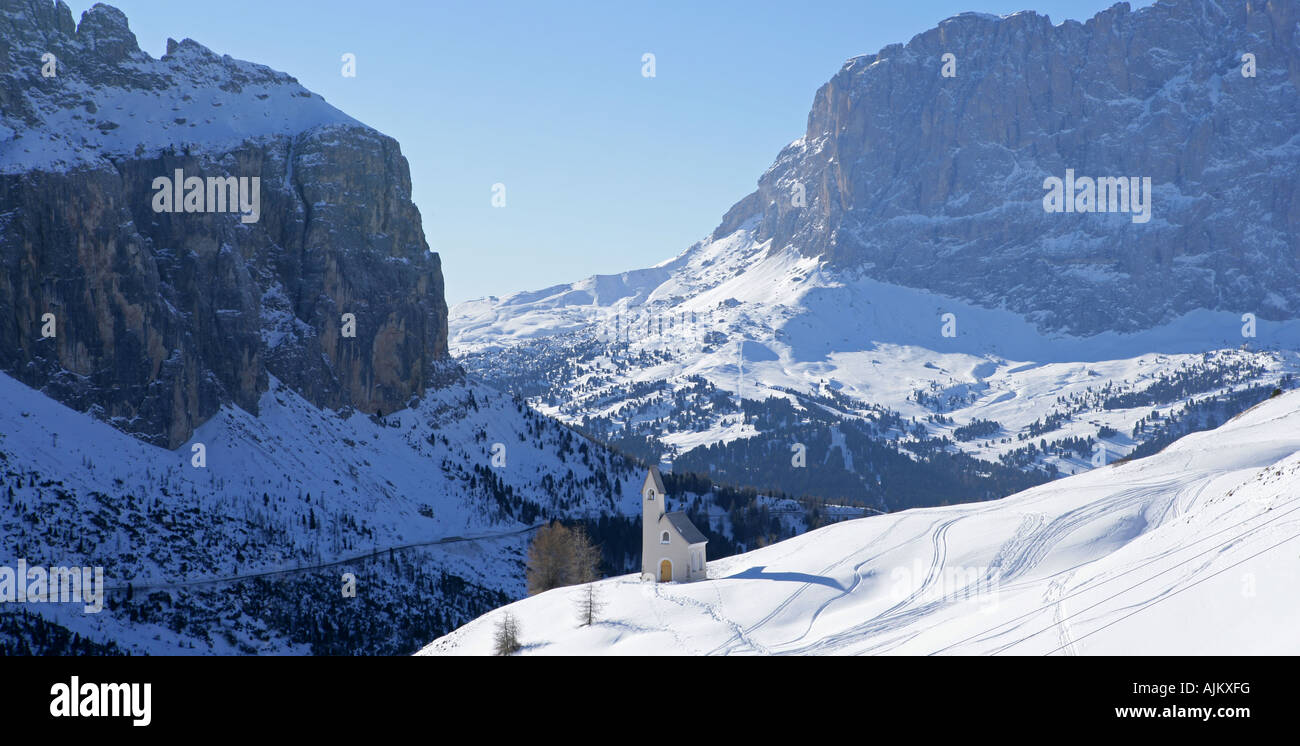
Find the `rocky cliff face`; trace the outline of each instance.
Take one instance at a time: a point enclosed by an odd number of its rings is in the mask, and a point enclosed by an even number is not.
[[[0,244],[0,369],[76,408],[93,411],[127,432],[159,445],[176,447],[226,402],[252,412],[273,375],[319,406],[392,412],[424,393],[448,349],[440,258],[429,251],[411,194],[408,165],[396,142],[341,113],[282,73],[215,54],[193,41],[169,42],[167,54],[156,60],[140,50],[120,11],[97,4],[76,25],[66,4],[39,0],[0,0]],[[185,176],[260,178],[260,206],[256,223],[234,212],[156,212],[154,180],[181,170]],[[355,337],[343,335],[344,313],[355,316]]]
[[[1053,23],[1032,11],[1004,17],[964,13],[907,42],[850,61],[815,96],[805,136],[786,148],[760,180],[758,190],[733,208],[714,235],[720,237],[757,218],[757,240],[774,239],[773,251],[789,246],[883,281],[938,291],[984,305],[1024,312],[1043,329],[1081,334],[1151,328],[1196,308],[1245,312],[1275,320],[1300,317],[1300,4],[1290,0],[1165,0],[1134,12],[1123,2],[1084,22]],[[1150,222],[1134,224],[1128,214],[1047,213],[1043,207],[1045,177],[1065,178],[1067,168],[1085,177],[1151,177],[1154,192]],[[942,77],[943,55],[954,54],[956,77]],[[1246,53],[1254,55],[1256,76],[1242,76]],[[807,203],[795,204],[801,187]]]

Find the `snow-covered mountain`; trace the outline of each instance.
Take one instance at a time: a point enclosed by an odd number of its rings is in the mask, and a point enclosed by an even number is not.
[[[960,17],[904,46],[854,60],[819,94],[806,132],[706,239],[659,267],[458,306],[449,325],[439,257],[428,249],[401,146],[277,72],[181,40],[157,60],[141,50],[120,11],[98,3],[76,22],[62,0],[0,0],[0,564],[102,567],[109,590],[102,613],[47,602],[0,607],[0,653],[405,653],[524,593],[522,561],[530,530],[552,518],[586,523],[616,572],[635,561],[640,458],[674,465],[664,476],[672,499],[709,537],[710,558],[772,544],[734,565],[740,582],[790,581],[837,590],[889,624],[932,595],[950,534],[981,533],[961,562],[986,561],[1012,589],[1084,532],[1115,554],[1212,503],[1185,495],[1169,510],[1138,479],[1118,488],[1102,477],[1173,468],[1166,454],[1062,482],[1043,483],[1127,456],[1145,456],[1293,386],[1300,326],[1294,318],[1293,102],[1263,124],[1245,116],[1293,86],[1293,2],[1257,7],[1195,0],[1131,13],[1120,5],[1086,25],[1051,26],[1032,14],[1001,19]],[[1106,125],[1177,139],[1149,223],[1021,220],[1027,187],[1003,191],[994,178],[1051,174],[1058,165],[1128,168],[1113,140],[1098,134],[1043,137],[1104,97]],[[180,176],[261,184],[256,212],[157,209],[154,183]],[[928,564],[883,611],[877,582],[832,568],[841,542]],[[906,103],[881,81],[920,74],[936,41],[955,44],[962,72],[948,93],[917,86]],[[1278,436],[1247,454],[1230,443],[1186,468],[1211,478],[1281,458]],[[1086,66],[1073,85],[1058,80],[1058,59],[1101,44],[1114,34],[1123,86]],[[1259,42],[1258,90],[1236,101],[1217,57]],[[807,529],[881,510],[988,500],[1019,491],[1010,504],[900,513],[790,540]],[[1045,91],[993,53],[1028,41],[1032,63],[1052,72]],[[785,622],[739,620],[737,640],[776,651]],[[1266,204],[1267,216],[1229,237],[1222,227],[1247,204]],[[1207,43],[1154,46],[1160,21]],[[1032,111],[1042,126],[1014,133],[990,125]],[[1005,201],[976,210],[971,168],[994,179],[979,197]],[[884,147],[877,136],[911,126],[930,134]],[[1025,111],[1004,108],[1018,84],[1030,88]],[[778,203],[797,181],[804,197],[795,213]],[[615,580],[610,593],[672,594]],[[1234,119],[1187,129],[1210,108]],[[731,617],[705,599],[701,608],[729,630]],[[1216,432],[1247,435],[1253,413]],[[1244,134],[1222,148],[1217,136],[1243,122]],[[1093,252],[1079,261],[1064,248],[1076,240]],[[1135,258],[1112,262],[1112,244]]]
[[[1226,312],[1199,310],[1166,325],[1135,333],[1108,332],[1090,337],[1042,333],[1021,315],[848,273],[789,248],[774,252],[744,227],[723,238],[705,240],[664,265],[624,275],[595,277],[558,288],[456,305],[450,314],[451,350],[473,374],[530,398],[539,409],[652,459],[662,456],[694,471],[713,471],[726,481],[870,502],[886,509],[933,503],[918,495],[900,495],[918,474],[895,470],[895,483],[882,473],[880,446],[920,457],[931,476],[946,467],[928,457],[937,450],[981,460],[952,464],[953,476],[1005,466],[1034,471],[1044,479],[1113,461],[1147,445],[1146,453],[1191,430],[1212,426],[1290,383],[1299,367],[1300,323],[1255,320],[1252,337],[1243,337],[1244,321]],[[989,481],[930,499],[981,499],[1025,487],[991,471]],[[794,443],[807,445],[809,470],[784,469]]]
[[[391,413],[425,392],[436,365],[446,358],[446,314],[440,258],[429,250],[411,193],[408,165],[397,142],[339,111],[283,73],[214,53],[193,40],[170,42],[159,60],[140,50],[123,13],[98,3],[76,25],[66,4],[39,0],[0,0],[0,274],[0,370],[79,410],[94,412],[124,431],[174,449],[226,403],[254,412],[274,376],[319,406]],[[256,216],[239,214],[223,182],[253,185]],[[177,178],[186,196],[169,211],[159,208],[157,180]]]
[[[804,134],[781,152],[751,194],[733,207],[714,236],[719,238],[752,219],[757,240],[779,251],[787,246],[875,279],[1018,312],[1040,329],[1083,335],[1151,329],[1203,308],[1281,321],[1300,318],[1300,139],[1300,1],[1162,0],[1134,11],[1120,2],[1083,23],[1068,20],[1054,26],[1046,16],[1028,11],[1001,17],[970,12],[950,18],[906,42],[849,60],[815,95]],[[1070,211],[1047,212],[1047,178],[1061,179],[1063,192],[1076,197]],[[1125,178],[1143,204],[1120,205],[1109,178]],[[1232,334],[1230,329],[1210,327],[1204,334]]]
[[[446,310],[439,257],[428,250],[402,150],[394,140],[345,115],[283,73],[214,53],[194,41],[171,42],[160,60],[140,50],[122,12],[98,3],[74,23],[67,4],[45,0],[0,0],[0,566],[101,567],[109,591],[103,612],[84,614],[82,604],[16,603],[10,579],[0,580],[0,653],[409,653],[432,637],[525,592],[521,556],[532,529],[550,519],[623,521],[635,508],[640,466],[463,373],[446,354]],[[152,183],[181,170],[185,178],[261,179],[258,219],[232,211],[158,211]]]
[[[0,8],[0,26],[9,63],[0,79],[0,173],[112,168],[123,160],[156,155],[184,145],[209,152],[231,151],[250,140],[292,136],[323,126],[366,128],[363,124],[335,108],[288,75],[258,64],[217,54],[192,39],[168,40],[165,56],[157,60],[141,50],[124,14],[112,6],[97,3],[76,23],[66,3],[43,0],[7,0]]]
[[[963,13],[903,44],[851,60],[815,97],[806,133],[787,148],[707,238],[657,267],[456,305],[449,320],[451,350],[474,374],[527,396],[542,410],[641,453],[735,482],[872,501],[887,509],[926,503],[923,496],[901,494],[919,475],[881,464],[901,450],[939,476],[947,499],[978,499],[1022,488],[996,466],[1014,467],[1046,479],[1155,449],[1188,432],[1212,426],[1292,382],[1300,333],[1293,293],[1300,226],[1294,207],[1300,131],[1298,4],[1177,0],[1133,11],[1120,3],[1086,22],[1055,25],[1031,11],[1003,17]],[[1134,223],[1128,215],[1044,212],[1044,180],[1068,169],[1090,176],[1149,175],[1155,182],[1152,220]],[[820,470],[772,472],[801,443]],[[1260,60],[1255,78],[1241,75],[1246,50]],[[956,55],[956,78],[941,75],[945,53]],[[806,425],[825,436],[815,449]],[[946,459],[960,453],[991,465]]]
[[[1291,392],[1264,402],[1215,430],[1189,435],[1157,455],[1076,475],[995,502],[908,511],[839,523],[752,552],[708,563],[708,581],[652,584],[627,575],[594,584],[603,609],[595,625],[580,627],[576,606],[581,587],[558,588],[499,609],[428,645],[422,655],[492,654],[496,629],[505,613],[515,616],[524,654],[1011,654],[1300,655],[1300,605],[1294,592],[1300,564],[1300,392]]]

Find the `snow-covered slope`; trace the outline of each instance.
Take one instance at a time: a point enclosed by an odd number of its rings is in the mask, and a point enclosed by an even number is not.
[[[596,583],[605,607],[598,624],[580,629],[575,608],[576,588],[560,588],[501,608],[428,645],[421,654],[491,654],[497,621],[507,612],[517,618],[526,654],[1300,654],[1300,597],[1296,597],[1300,543],[1300,391],[1274,397],[1215,430],[1190,435],[1155,456],[1098,469],[990,503],[910,511],[843,522],[756,551],[709,563],[709,580],[688,584],[652,584],[625,575]]]
[[[988,461],[1015,460],[1018,466],[1070,473],[1126,455],[1155,435],[1148,424],[1208,398],[1230,397],[1252,387],[1246,406],[1299,370],[1300,322],[1247,321],[1226,312],[1196,311],[1163,326],[1131,334],[1108,332],[1090,337],[1043,333],[1026,317],[1004,309],[988,309],[931,292],[883,283],[756,240],[748,226],[726,236],[707,239],[660,266],[615,277],[599,276],[542,291],[460,304],[450,310],[451,351],[476,375],[526,395],[543,412],[578,425],[596,417],[598,434],[617,439],[627,430],[655,437],[676,458],[701,446],[756,438],[781,442],[783,450],[799,438],[788,432],[756,429],[746,418],[690,396],[700,378],[718,390],[754,401],[800,393],[847,397],[846,417],[854,418],[867,406],[882,406],[902,417],[908,427],[882,435],[901,442],[918,437],[949,438],[948,447]],[[968,438],[958,428],[992,422],[987,433]],[[862,463],[857,475],[870,485],[870,464]],[[745,474],[729,474],[730,481],[754,484]],[[1227,404],[1217,421],[1241,407]]]
[[[83,614],[80,605],[27,604],[22,611],[41,614],[88,639],[140,653],[410,652],[421,627],[451,626],[523,593],[522,554],[529,528],[553,517],[583,517],[631,512],[639,507],[637,470],[625,460],[586,441],[499,392],[460,380],[451,378],[413,407],[381,418],[319,409],[276,380],[262,397],[257,417],[231,405],[197,429],[191,441],[174,451],[147,444],[0,374],[0,565],[103,566],[111,607],[100,614]],[[359,578],[356,598],[340,596],[345,571]],[[278,570],[289,573],[259,580],[253,577]],[[196,466],[198,445],[205,459]]]
[[[1046,362],[1117,360],[1149,353],[1177,354],[1236,346],[1245,341],[1240,313],[1198,311],[1142,332],[1125,334],[1108,332],[1086,337],[1040,332],[1026,316],[1002,309],[990,309],[932,292],[874,281],[857,272],[838,270],[790,247],[775,250],[769,241],[758,241],[748,226],[722,237],[704,239],[673,259],[654,267],[616,275],[599,275],[542,290],[464,302],[453,307],[450,318],[452,351],[463,356],[525,341],[585,329],[602,338],[612,338],[620,331],[651,337],[656,345],[676,348],[699,343],[708,329],[751,322],[743,331],[769,336],[758,341],[777,345],[782,360],[812,360],[858,350],[874,344],[920,346],[939,352]],[[1300,340],[1300,321],[1274,322],[1260,319],[1250,340],[1261,346],[1295,346]],[[955,335],[945,336],[942,314],[956,316]],[[834,373],[834,366],[807,373]]]

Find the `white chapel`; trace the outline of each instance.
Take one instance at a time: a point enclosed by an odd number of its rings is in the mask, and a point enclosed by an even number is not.
[[[707,540],[683,512],[667,512],[666,491],[658,467],[651,466],[642,489],[643,523],[642,579],[661,582],[701,580],[707,578],[706,549]]]

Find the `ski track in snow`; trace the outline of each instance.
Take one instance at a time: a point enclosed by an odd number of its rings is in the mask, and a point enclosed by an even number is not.
[[[547,593],[511,605],[555,653],[712,654],[1055,654],[1300,653],[1294,632],[1300,613],[1293,587],[1300,565],[1292,554],[1271,550],[1300,531],[1300,391],[1266,401],[1215,430],[1189,436],[1156,455],[1053,482],[995,502],[908,511],[841,522],[750,553],[712,562],[708,581],[658,586],[625,579],[605,582],[612,625],[634,624],[652,614],[660,637],[632,634],[575,636]],[[490,614],[430,645],[428,653],[481,653]],[[1254,595],[1239,590],[1243,578],[1226,571],[1246,560]],[[890,582],[891,569],[917,567],[909,584]]]

